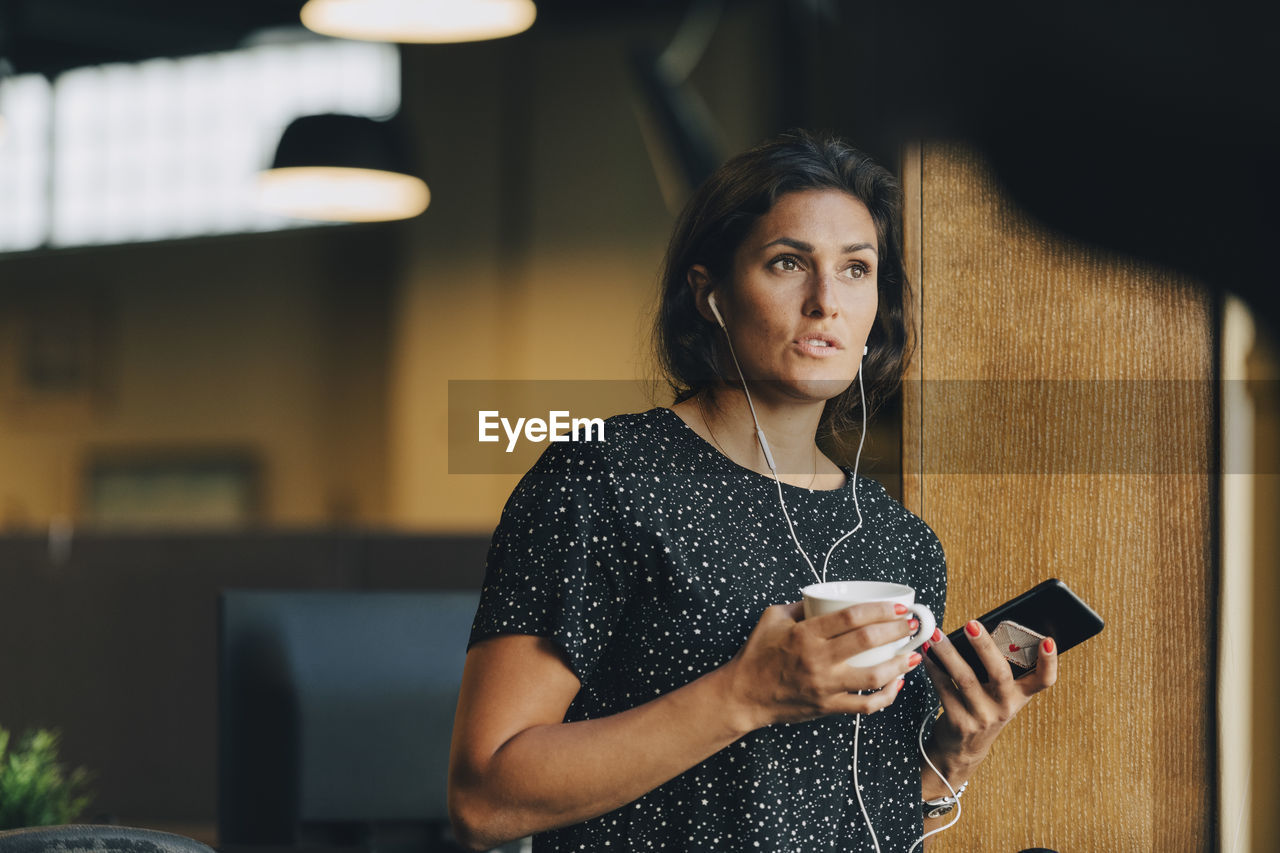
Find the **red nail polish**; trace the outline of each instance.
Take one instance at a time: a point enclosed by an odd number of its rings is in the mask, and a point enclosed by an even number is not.
[[[971,621],[966,624],[965,631],[971,637],[976,638],[980,632],[980,627],[978,621]]]
[[[919,628],[919,624],[918,620],[914,619],[909,620],[908,625],[909,629],[914,632]]]
[[[901,604],[894,604],[894,610],[895,614],[899,615],[903,615],[907,613],[908,609],[905,605]]]
[[[921,654],[917,653],[913,653],[909,660],[909,666],[914,667],[918,665],[922,660]]]
[[[941,641],[942,637],[940,629],[935,628],[935,630],[931,638],[933,643],[937,643]]]
[[[922,644],[921,649],[922,653],[927,654],[931,646],[930,642],[927,641]]]
[[[1043,642],[1043,647],[1045,652],[1049,654],[1053,654],[1055,646],[1052,638],[1046,638]]]
[[[900,692],[905,684],[905,679],[900,678],[896,686],[895,690]]]

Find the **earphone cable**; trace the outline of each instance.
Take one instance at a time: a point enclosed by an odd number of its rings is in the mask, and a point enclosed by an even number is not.
[[[756,429],[757,439],[777,487],[780,503],[791,537],[797,548],[820,584],[825,576],[825,563],[823,575],[819,575],[818,571],[799,542],[783,496],[781,482],[758,420],[744,374],[737,359],[731,338],[725,328],[725,335],[733,361],[738,372]],[[856,488],[855,490],[855,509],[856,507]]]
[[[954,826],[959,820],[962,813],[962,804],[955,790],[947,778],[938,769],[929,757],[923,743],[924,730],[929,720],[935,718],[941,706],[936,704],[931,713],[927,715],[921,724],[918,735],[918,745],[920,753],[929,767],[942,782],[955,802],[956,806],[956,814],[950,822],[926,833],[912,845],[907,853],[912,853],[928,838]],[[855,785],[856,783],[856,766],[855,768]]]
[[[824,560],[822,574],[819,574],[798,540],[784,500],[781,483],[757,417],[746,382],[726,327],[722,324],[733,361],[740,377],[756,429],[758,440],[777,487],[780,504],[794,543],[819,582],[824,582],[830,558],[836,547],[861,528],[863,521],[858,502],[856,485],[857,473],[867,428],[867,411],[861,363],[857,374],[862,412],[862,429],[851,480],[851,489],[858,523],[831,546]],[[956,803],[956,816],[947,824],[925,833],[913,844],[907,853],[913,853],[926,839],[955,825],[960,819],[962,806],[956,793],[949,781],[938,769],[929,757],[923,743],[924,731],[928,722],[941,708],[940,703],[925,717],[920,726],[917,740],[920,753],[928,765],[943,783]],[[854,791],[876,853],[880,853],[878,839],[863,800],[858,777],[858,756],[861,714],[855,714],[855,732],[853,750]]]
[[[862,428],[852,476],[853,485],[852,494],[855,509],[858,519],[857,525],[834,543],[829,550],[824,561],[820,582],[825,582],[827,570],[830,558],[836,547],[860,529],[863,523],[857,496],[856,481],[860,458],[867,430],[867,409],[863,384],[861,363],[857,375],[859,386],[862,415]]]

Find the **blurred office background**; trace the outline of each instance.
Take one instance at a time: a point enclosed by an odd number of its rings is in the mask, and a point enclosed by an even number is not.
[[[529,29],[499,39],[423,45],[321,37],[301,27],[296,0],[230,0],[206,6],[134,0],[6,0],[0,27],[0,389],[0,726],[60,728],[65,760],[95,772],[89,817],[168,829],[216,842],[219,804],[219,596],[227,590],[478,592],[488,536],[518,475],[449,473],[450,380],[602,380],[632,409],[664,404],[646,349],[658,269],[675,214],[692,184],[729,155],[793,125],[840,131],[902,175],[920,347],[907,388],[876,417],[862,466],[934,527],[947,548],[953,585],[948,628],[1050,575],[1062,576],[1110,621],[1102,639],[1064,659],[1063,680],[980,778],[990,793],[942,849],[966,849],[964,832],[1000,824],[1002,844],[1080,849],[1265,849],[1276,819],[1250,792],[1269,789],[1276,772],[1248,758],[1275,753],[1275,667],[1247,650],[1271,648],[1276,590],[1276,354],[1265,272],[1241,249],[1226,274],[1183,259],[1138,223],[1126,232],[1110,198],[1070,207],[1066,184],[1019,178],[1072,170],[1064,151],[992,141],[927,99],[895,111],[871,95],[906,98],[916,85],[948,91],[946,57],[865,57],[914,36],[884,5],[796,0],[607,3],[543,0]],[[990,401],[930,402],[930,381],[1059,379],[1181,382],[1175,400],[1143,407],[1147,452],[1178,454],[1172,468],[983,471],[1000,431],[1024,451],[1046,440],[1021,417],[1074,424],[1070,411],[993,411]],[[430,186],[426,212],[390,222],[321,224],[264,211],[256,184],[294,118],[335,113],[372,119],[401,142],[399,166]],[[1160,89],[1106,69],[1134,101],[1162,105]],[[1121,135],[1084,156],[1122,161],[1128,150]],[[1012,818],[1002,785],[1028,804]],[[1097,232],[1069,230],[1080,219],[1099,222]],[[1150,196],[1151,222],[1169,207]],[[926,18],[919,41],[939,38]]]

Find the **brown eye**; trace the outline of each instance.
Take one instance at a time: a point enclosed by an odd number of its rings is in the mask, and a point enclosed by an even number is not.
[[[772,265],[786,271],[795,271],[800,269],[800,265],[799,261],[795,256],[789,255],[782,255],[772,261]]]

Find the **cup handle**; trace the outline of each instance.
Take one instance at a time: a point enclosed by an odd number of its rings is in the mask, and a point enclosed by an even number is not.
[[[917,632],[911,637],[906,649],[907,651],[915,649],[931,638],[936,628],[936,620],[930,609],[926,605],[919,603],[912,603],[906,605],[915,615],[920,624]]]

